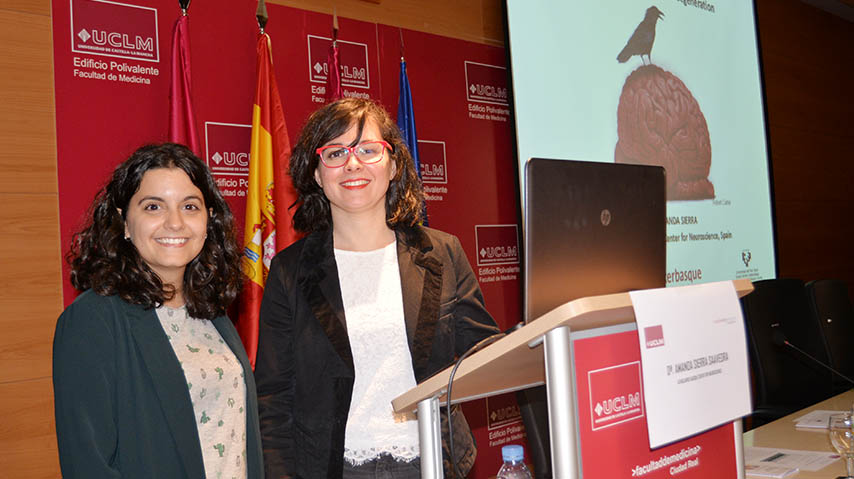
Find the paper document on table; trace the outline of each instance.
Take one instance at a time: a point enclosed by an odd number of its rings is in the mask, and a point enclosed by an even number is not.
[[[656,448],[750,414],[752,410],[745,330],[740,304],[732,281],[629,292],[635,313],[641,352],[643,382],[650,446]]]
[[[800,471],[796,468],[790,468],[763,464],[760,465],[745,465],[745,474],[749,477],[775,478],[775,479],[788,477]]]
[[[844,413],[844,411],[815,410],[793,420],[797,428],[822,429],[826,430],[828,427],[828,420],[831,415]]]
[[[744,449],[745,465],[755,465],[768,464],[780,467],[792,468],[796,468],[802,471],[817,471],[831,464],[840,458],[838,454],[829,452],[817,451],[809,451],[754,447],[746,446]]]

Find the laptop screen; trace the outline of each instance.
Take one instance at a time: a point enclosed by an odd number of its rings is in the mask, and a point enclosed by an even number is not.
[[[654,166],[531,158],[526,164],[524,218],[524,295],[526,323],[565,303],[583,297],[665,286],[666,250],[666,224],[665,170]]]

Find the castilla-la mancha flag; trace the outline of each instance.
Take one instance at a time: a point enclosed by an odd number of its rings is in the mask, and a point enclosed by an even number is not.
[[[287,174],[290,145],[272,63],[270,39],[266,33],[260,33],[257,45],[257,85],[253,108],[249,171],[244,239],[243,273],[247,276],[241,296],[239,317],[237,328],[254,370],[258,341],[258,316],[265,283],[271,261],[276,253],[293,243],[299,237],[294,230],[290,207],[296,200],[297,196],[290,178]]]
[[[169,141],[186,145],[196,156],[201,154],[199,139],[197,131],[191,92],[191,78],[189,34],[189,18],[185,11],[176,21],[173,30],[172,46],[171,73],[169,96]]]

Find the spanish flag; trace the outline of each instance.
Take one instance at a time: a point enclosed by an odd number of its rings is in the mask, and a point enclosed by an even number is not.
[[[262,29],[257,42],[257,79],[255,99],[253,108],[249,171],[244,238],[243,272],[247,276],[241,296],[239,321],[237,327],[253,368],[256,360],[258,340],[258,316],[265,283],[271,261],[276,253],[293,243],[299,237],[294,230],[290,207],[296,200],[297,196],[287,172],[290,145],[272,62],[270,37]]]

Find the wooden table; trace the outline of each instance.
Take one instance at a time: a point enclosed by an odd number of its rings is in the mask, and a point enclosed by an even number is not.
[[[850,409],[854,403],[854,390],[850,390],[836,396],[774,421],[747,432],[743,435],[745,447],[764,447],[784,449],[834,452],[826,430],[795,429],[794,420],[813,410],[824,410],[845,411]],[[845,469],[844,460],[840,460],[818,471],[803,471],[789,477],[793,479],[831,479],[845,475]]]

